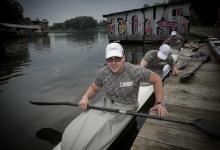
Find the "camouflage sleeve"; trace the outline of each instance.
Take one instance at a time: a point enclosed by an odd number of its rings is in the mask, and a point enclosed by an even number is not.
[[[140,81],[149,81],[149,79],[151,75],[151,71],[145,68],[141,68],[140,66],[132,65],[131,65],[129,69],[130,75],[133,76],[134,79]]]
[[[170,37],[166,39],[163,43],[163,44],[167,44],[170,45],[171,38]]]
[[[102,87],[103,85],[104,75],[102,70],[99,70],[99,71],[96,76],[95,79],[95,81],[94,81],[97,86]]]
[[[141,69],[140,73],[141,71],[140,76],[140,81],[149,81],[151,75],[151,71],[145,68],[141,68]]]
[[[169,54],[167,60],[167,62],[171,68],[173,68],[175,63],[174,64],[174,60],[172,56],[172,55]]]
[[[144,60],[148,61],[148,54],[146,53],[143,58]]]
[[[152,58],[152,54],[154,50],[150,50],[144,55],[143,59],[147,61],[147,62],[151,62]]]

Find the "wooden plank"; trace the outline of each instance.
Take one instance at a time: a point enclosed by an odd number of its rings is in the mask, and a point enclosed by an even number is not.
[[[141,138],[137,137],[131,149],[132,150],[183,150],[185,149],[174,146],[161,143],[157,141],[155,141],[148,139]]]
[[[160,125],[164,127],[171,128],[178,130],[184,130],[189,132],[193,132],[197,134],[201,134],[203,135],[205,134],[193,126],[189,125],[184,125],[171,122],[158,120],[148,119],[147,118],[145,123],[147,124],[151,123],[149,124],[156,124]],[[185,120],[187,122],[191,122],[186,120]],[[178,119],[177,119],[175,120],[180,120]]]
[[[193,121],[198,119],[211,120],[215,120],[220,118],[220,113],[218,112],[210,111],[199,109],[192,108],[168,104],[167,106],[166,106],[169,111],[169,115],[165,118],[171,119],[169,120],[183,121],[187,123],[189,123],[193,122]],[[192,126],[182,126],[182,124],[180,124],[177,126],[178,124],[176,123],[161,120],[151,119],[146,119],[145,122],[148,123],[146,122],[156,123],[164,126],[168,125],[172,125],[174,127],[178,129],[180,129],[184,128],[191,131],[192,132],[197,132],[197,133],[201,132],[199,129],[195,129],[194,127],[192,131]],[[180,125],[181,128],[179,128]]]
[[[208,75],[204,77],[200,77],[199,79],[199,73],[198,75],[199,71],[197,74],[188,81],[186,82],[181,82],[179,81],[179,77],[173,77],[173,76],[166,80],[165,80],[164,84],[165,82],[165,88],[167,88],[177,85],[175,86],[179,86],[183,88],[191,88],[189,87],[197,88],[197,90],[201,87],[208,89],[219,89],[220,87],[220,83],[219,85],[220,75],[219,77],[220,72],[218,75],[213,74],[211,77],[207,74]],[[169,83],[169,85],[166,84]]]
[[[179,82],[179,76],[171,76],[165,80],[165,85],[164,85],[166,104],[169,114],[167,118],[175,120],[190,122],[197,119],[220,119],[220,91],[219,93],[220,85],[219,83],[220,79],[220,69],[219,64],[214,58],[209,62],[204,64],[196,73],[190,81],[183,83]],[[191,125],[187,125],[183,124],[170,122],[151,119],[146,119],[146,120],[135,141],[133,145],[132,150],[153,149],[151,150],[168,149],[209,149],[213,150],[220,149],[220,138],[216,138],[208,135],[199,129]],[[200,62],[200,58],[193,60],[182,73],[190,70],[197,66]],[[199,49],[210,55],[211,54],[207,48],[206,43],[205,46]],[[189,58],[182,56],[177,63],[181,63],[185,59],[189,59]]]
[[[167,95],[171,95],[169,96],[176,97],[178,95],[182,95],[184,97],[188,97],[189,99],[189,96],[201,98],[199,97],[206,97],[210,99],[206,99],[206,101],[213,98],[218,100],[215,102],[220,102],[220,94],[219,90],[220,86],[206,88],[208,87],[201,85],[178,84],[168,84],[170,85],[165,85],[164,90],[166,94]]]
[[[166,93],[165,98],[167,104],[170,104],[183,106],[191,108],[197,108],[207,110],[220,111],[220,95],[218,91],[219,90],[214,90],[214,89],[210,91],[209,90],[201,89],[201,86],[199,90],[192,90],[185,88],[186,89],[182,89],[178,87],[178,90],[174,85],[174,89],[172,88],[166,89]]]
[[[138,137],[135,141],[133,145],[133,148],[138,149],[142,149],[142,147],[148,149],[149,146],[152,150],[163,149],[198,149],[202,148],[203,149],[216,149],[220,148],[219,141],[220,143],[219,139],[216,139],[207,135],[200,130],[193,126],[174,123],[172,122],[163,121],[151,119],[146,119],[146,120],[144,125],[139,133]],[[219,113],[212,111],[206,111],[198,109],[194,109],[186,107],[179,106],[173,105],[167,105],[167,109],[169,110],[169,114],[168,118],[175,120],[179,120],[183,121],[190,122],[193,120],[200,118],[213,118],[213,119],[220,118],[220,113]],[[167,139],[165,140],[160,138],[160,135]],[[190,142],[186,141],[190,140]],[[206,146],[208,147],[204,147],[204,145]],[[157,131],[152,131],[155,130]],[[166,135],[169,134],[171,135]],[[202,143],[204,144],[199,144]]]
[[[219,93],[220,86],[219,82],[220,78],[219,73],[220,75],[220,69],[219,64],[212,64],[208,63],[210,64],[205,64],[194,76],[194,78],[190,79],[191,80],[185,83],[180,83],[179,81],[179,77],[175,77],[171,76],[168,80],[165,81],[165,87],[164,85],[166,103],[171,104],[185,106],[193,108],[198,108],[206,110],[209,110],[220,111],[220,91]]]
[[[220,118],[220,114],[219,111],[207,110],[202,109],[198,108],[193,108],[177,105],[173,105],[167,104],[167,106],[166,106],[169,111],[169,113],[168,117],[169,117],[176,120],[183,120],[187,122],[190,122],[197,119],[217,119],[215,118],[219,119]]]
[[[167,123],[166,126],[159,124],[161,123],[156,123],[146,122],[148,123],[144,123],[143,127],[140,131],[138,135],[138,137],[144,139],[153,141],[157,141],[159,143],[165,144],[177,147],[184,149],[211,149],[215,150],[220,148],[220,143],[219,139],[214,139],[216,138],[209,136],[207,139],[207,135],[201,132],[192,132],[193,129],[197,130],[195,127],[191,126],[183,125],[181,124]],[[191,128],[191,130],[187,130],[187,128]],[[152,119],[147,119],[150,120]]]

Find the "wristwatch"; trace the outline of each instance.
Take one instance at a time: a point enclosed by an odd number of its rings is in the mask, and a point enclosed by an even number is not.
[[[165,106],[165,101],[159,101],[161,102],[156,102],[156,105],[161,104],[163,106]]]

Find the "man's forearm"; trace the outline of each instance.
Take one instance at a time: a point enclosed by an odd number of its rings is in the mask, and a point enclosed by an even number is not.
[[[94,84],[93,82],[86,91],[83,96],[83,97],[87,97],[88,99],[92,99],[94,96],[95,98],[95,96],[98,92],[99,91],[99,87],[95,85]]]
[[[155,84],[154,83],[155,97],[156,99],[155,104],[160,103],[164,102],[163,101],[163,94],[164,96],[162,81],[161,80],[159,81]]]
[[[164,94],[163,90],[163,86],[161,77],[155,73],[152,73],[150,81],[151,80],[152,81],[154,88],[155,93],[156,103],[159,103],[163,101],[163,94]]]

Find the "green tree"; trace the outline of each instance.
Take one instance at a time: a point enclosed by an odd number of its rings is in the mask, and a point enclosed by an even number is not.
[[[100,20],[98,24],[99,27],[106,27],[108,22],[106,21],[108,20]]]
[[[96,21],[93,17],[87,16],[80,16],[78,17],[77,17],[67,20],[62,23],[54,23],[51,27],[50,29],[55,30],[68,30],[75,29],[84,30],[93,28],[97,27],[98,23],[97,24],[97,19]]]
[[[23,11],[24,13],[23,7],[20,3],[14,0],[0,0],[0,22],[13,23],[23,23]]]

